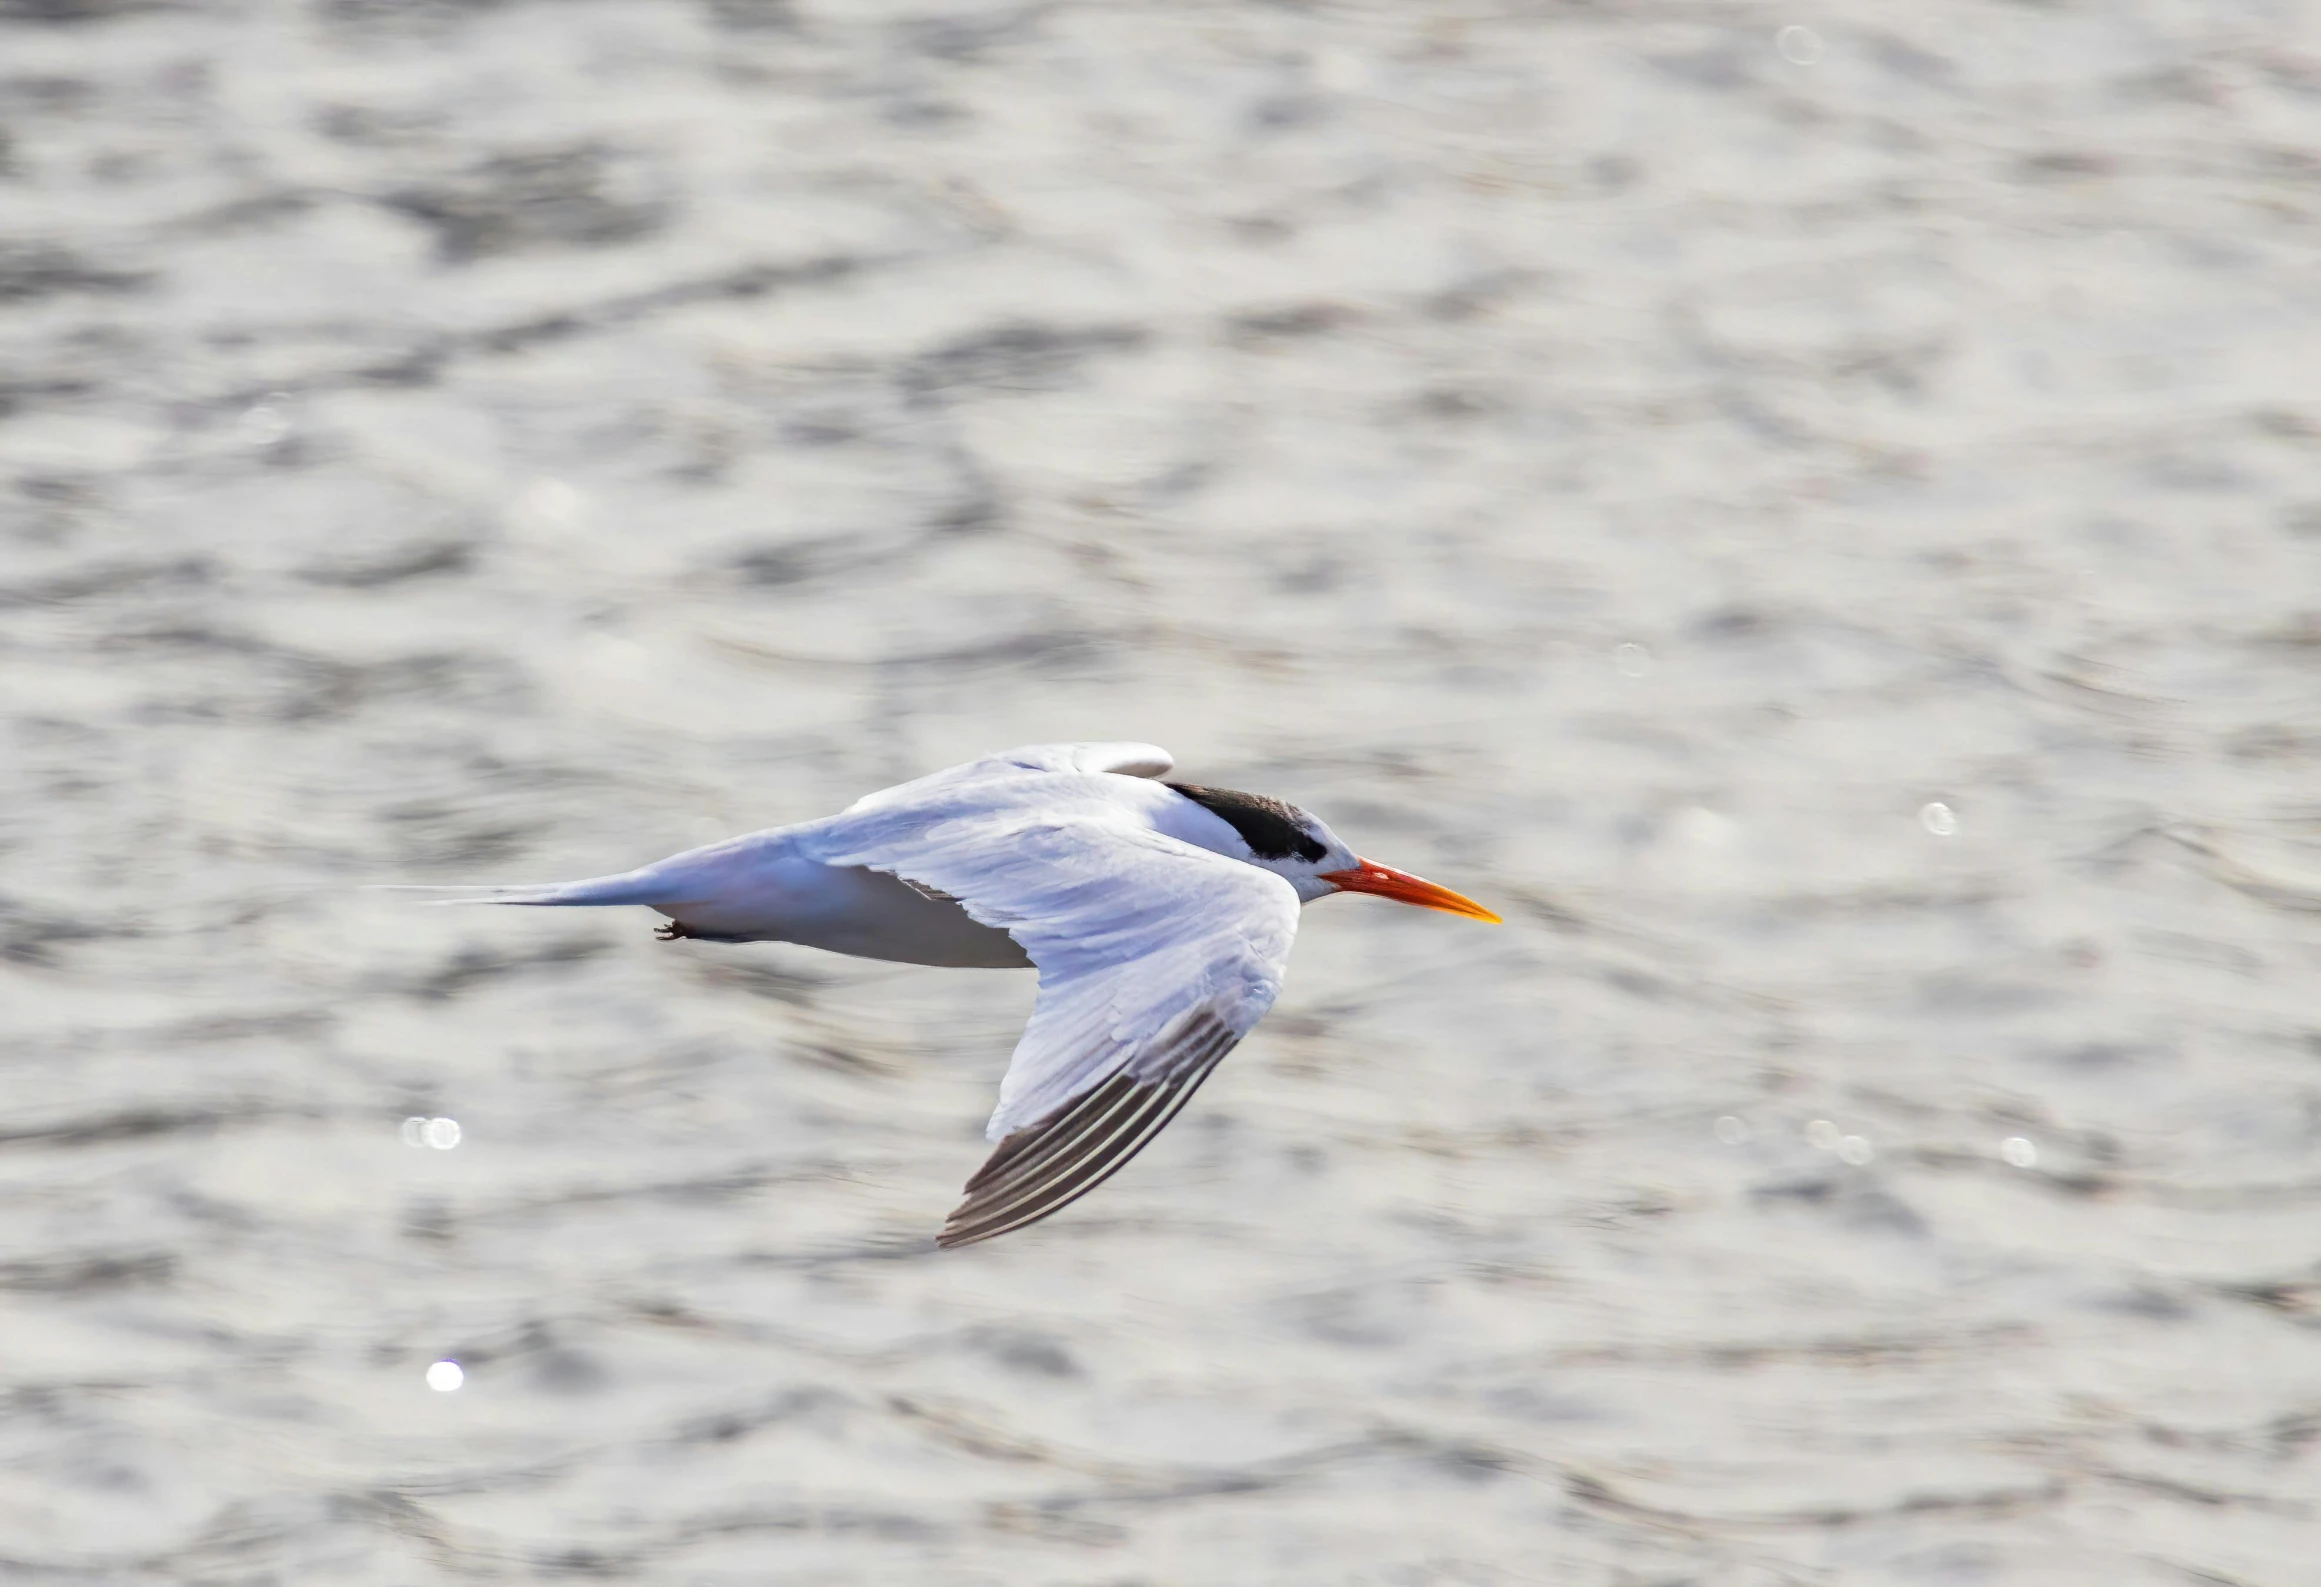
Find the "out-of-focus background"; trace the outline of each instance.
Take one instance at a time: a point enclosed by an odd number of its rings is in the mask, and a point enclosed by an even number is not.
[[[4,0],[0,25],[0,1578],[31,1583],[877,1583],[2232,1584],[2310,1583],[2321,1548],[2321,22],[2313,5],[912,4],[851,0]],[[1282,1004],[1157,1146],[1091,1201],[1004,1242],[940,1255],[927,1242],[969,1170],[1030,980],[650,939],[646,914],[419,910],[364,882],[541,880],[618,869],[1014,742],[1148,737],[1194,778],[1304,802],[1365,850],[1502,906],[1504,930],[1348,899],[1311,910]]]

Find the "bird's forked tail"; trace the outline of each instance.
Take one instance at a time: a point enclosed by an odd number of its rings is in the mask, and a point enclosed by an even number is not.
[[[528,885],[448,886],[381,884],[371,889],[443,895],[423,900],[434,905],[605,906],[652,904],[669,896],[669,880],[657,866],[626,873],[561,883]]]

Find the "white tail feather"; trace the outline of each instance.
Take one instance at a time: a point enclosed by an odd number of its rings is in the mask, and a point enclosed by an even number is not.
[[[608,906],[650,904],[666,894],[667,878],[652,869],[556,884],[480,886],[439,886],[404,884],[382,884],[371,889],[461,895],[424,900],[433,905]]]

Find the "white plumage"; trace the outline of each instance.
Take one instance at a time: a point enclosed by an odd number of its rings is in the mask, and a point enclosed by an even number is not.
[[[1100,745],[1016,752],[936,776],[863,801],[832,822],[801,833],[800,848],[828,865],[879,870],[948,894],[978,923],[1006,931],[1040,969],[1039,998],[1008,1068],[987,1134],[993,1141],[1034,1124],[1118,1071],[1156,1080],[1170,1059],[1172,1034],[1205,1015],[1240,1037],[1257,1023],[1279,992],[1301,902],[1287,880],[1169,834],[1168,817],[1223,823],[1149,778],[1169,769],[1169,758],[1149,745]]]
[[[644,904],[669,918],[663,936],[730,942],[784,940],[863,956],[960,967],[1038,967],[1039,997],[1007,1070],[987,1133],[1000,1144],[943,1230],[942,1244],[967,1244],[1044,1217],[1109,1177],[1161,1128],[1277,997],[1302,903],[1338,890],[1371,891],[1490,920],[1498,917],[1447,890],[1360,859],[1310,814],[1263,797],[1158,781],[1174,764],[1165,750],[1138,742],[1026,746],[867,795],[839,815],[714,843],[621,875],[542,887],[474,889],[452,902],[550,906]]]

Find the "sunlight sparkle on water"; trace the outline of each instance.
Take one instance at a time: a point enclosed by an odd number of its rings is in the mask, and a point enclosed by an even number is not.
[[[402,1121],[399,1130],[400,1137],[405,1145],[415,1148],[430,1148],[448,1151],[458,1146],[462,1138],[461,1127],[456,1120],[446,1117],[427,1117],[413,1116]]]
[[[554,528],[571,524],[579,517],[585,504],[581,492],[562,480],[548,478],[535,481],[525,489],[517,503],[517,512],[531,527]]]
[[[1674,822],[1675,829],[1684,840],[1698,847],[1709,848],[1722,847],[1729,843],[1735,832],[1737,824],[1731,818],[1704,806],[1692,806],[1678,813]]]
[[[1812,65],[1821,60],[1824,53],[1823,42],[1813,30],[1797,25],[1790,25],[1780,29],[1775,38],[1776,49],[1786,60],[1799,65]]]
[[[271,397],[244,410],[237,422],[237,428],[242,438],[247,444],[260,447],[270,446],[284,438],[290,430],[290,420]]]

